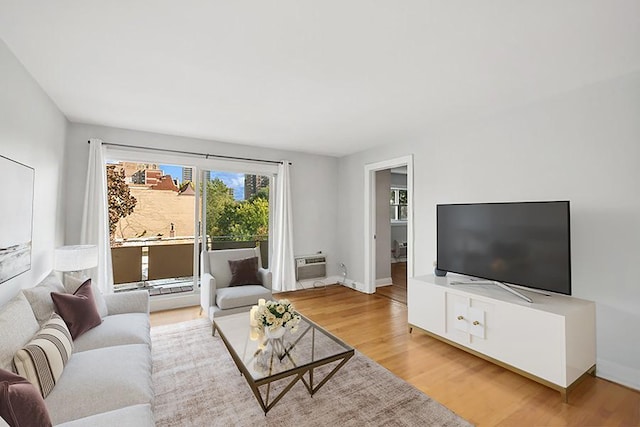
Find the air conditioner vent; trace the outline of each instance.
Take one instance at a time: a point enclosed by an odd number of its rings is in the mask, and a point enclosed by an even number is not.
[[[296,281],[318,278],[322,278],[326,277],[326,257],[323,255],[313,255],[309,256],[295,256],[296,272]]]

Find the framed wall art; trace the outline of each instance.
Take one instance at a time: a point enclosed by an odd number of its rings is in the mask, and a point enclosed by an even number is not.
[[[33,203],[35,171],[30,167],[0,155],[0,176],[4,179],[3,193],[0,197],[0,284],[31,269],[32,230],[33,222]]]

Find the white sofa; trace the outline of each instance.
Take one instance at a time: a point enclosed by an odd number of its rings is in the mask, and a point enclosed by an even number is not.
[[[88,331],[74,340],[74,350],[57,383],[45,400],[53,425],[68,427],[91,426],[103,426],[134,427],[155,425],[152,410],[153,398],[151,345],[149,317],[149,295],[145,290],[96,297],[97,306],[103,320],[100,325]],[[53,273],[36,287],[22,291],[0,309],[0,368],[13,371],[12,360],[16,351],[26,344],[40,328],[37,317],[43,320],[49,310],[53,313],[53,303],[48,300],[51,290],[60,291],[62,284]]]
[[[261,266],[260,248],[255,248],[227,249],[223,250],[203,251],[201,255],[201,307],[208,315],[209,319],[213,322],[214,318],[221,316],[250,310],[251,306],[256,305],[260,298],[267,300],[272,299],[271,285],[272,281],[272,275],[270,271],[260,267],[257,273],[259,284],[229,287],[232,275],[228,260],[239,260],[254,257],[258,257],[258,265]]]

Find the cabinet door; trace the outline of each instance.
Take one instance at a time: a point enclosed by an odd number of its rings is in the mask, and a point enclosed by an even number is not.
[[[563,317],[542,311],[511,304],[497,304],[493,328],[492,346],[484,349],[485,353],[510,365],[561,386],[566,386],[564,378],[565,332]]]
[[[447,311],[446,320],[446,334],[447,338],[479,351],[488,345],[492,345],[484,342],[487,338],[487,324],[492,321],[493,305],[481,300],[472,298],[465,294],[461,294],[447,291],[446,296]]]
[[[445,311],[444,293],[441,289],[431,284],[412,278],[410,278],[408,284],[408,319],[409,323],[416,326],[439,335],[444,335],[444,330]]]
[[[453,322],[453,327],[459,331],[465,333],[469,332],[469,326],[468,311],[469,309],[467,300],[456,300],[453,304],[453,316],[452,320]]]
[[[470,344],[468,321],[468,316],[469,298],[465,296],[449,292],[446,292],[446,328],[445,335],[448,339],[467,346]]]
[[[476,338],[485,339],[486,323],[486,312],[484,309],[475,307],[469,307],[467,311],[468,324],[469,332],[472,336],[472,339]]]

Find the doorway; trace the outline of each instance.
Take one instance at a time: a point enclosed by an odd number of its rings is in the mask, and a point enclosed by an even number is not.
[[[393,270],[389,269],[388,278],[392,285],[395,278],[399,285],[397,299],[402,299],[406,304],[406,281],[413,276],[413,250],[413,155],[365,165],[365,246],[364,250],[365,278],[365,292],[370,293],[381,292],[381,294],[393,291],[393,288],[382,290],[378,286],[378,261],[391,264],[391,258],[399,262],[394,262]],[[391,170],[406,171],[406,183],[404,188],[400,185],[394,185],[395,189],[391,191],[391,179],[389,175],[387,187],[379,188],[380,177],[376,172],[388,170],[390,174]],[[394,231],[395,239],[391,238],[391,233],[392,222],[406,227],[406,239],[398,230]],[[382,241],[378,237],[378,231],[383,229],[378,225],[385,221],[388,228],[385,236],[381,235]],[[394,239],[398,244],[398,250],[392,246]],[[385,276],[379,280],[386,281]],[[404,287],[404,292],[399,288]],[[384,215],[384,219],[379,218]]]
[[[407,185],[407,166],[376,171],[376,264],[376,292],[401,303],[407,304],[407,218],[408,208]]]

